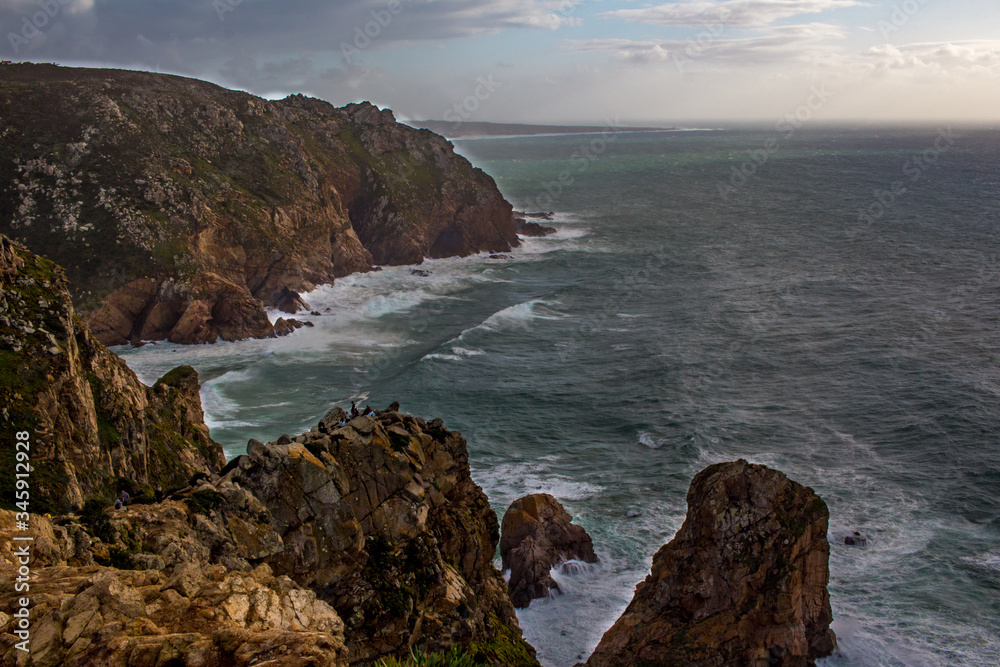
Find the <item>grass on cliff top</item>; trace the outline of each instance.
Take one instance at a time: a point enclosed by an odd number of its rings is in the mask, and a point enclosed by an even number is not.
[[[478,663],[469,655],[463,653],[456,648],[452,648],[448,653],[423,653],[411,649],[409,657],[404,661],[400,661],[394,658],[389,658],[381,660],[376,663],[376,667],[488,667],[488,663]]]

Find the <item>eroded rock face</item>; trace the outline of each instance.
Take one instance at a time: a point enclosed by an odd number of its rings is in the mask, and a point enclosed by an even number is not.
[[[195,473],[216,469],[225,463],[222,448],[209,437],[201,406],[197,373],[189,367],[176,368],[151,387],[143,385],[123,361],[98,342],[75,316],[63,270],[0,234],[0,350],[3,378],[0,388],[0,413],[7,428],[30,432],[33,473],[32,507],[41,512],[58,512],[82,504],[90,495],[115,496],[118,477],[143,485],[182,486]],[[13,470],[13,447],[1,451]],[[6,485],[0,484],[6,497],[14,497]]]
[[[508,587],[512,603],[517,607],[527,607],[532,599],[545,597],[553,590],[559,591],[559,586],[550,574],[552,568],[571,559],[590,563],[598,562],[591,539],[583,527],[571,523],[572,518],[553,496],[543,493],[530,495],[515,500],[507,510],[502,521],[500,547],[503,569],[510,572]]]
[[[616,667],[620,665],[767,666],[805,666],[833,652],[836,640],[830,626],[832,615],[827,587],[829,576],[828,511],[824,502],[810,489],[788,479],[780,472],[742,461],[712,465],[694,478],[687,496],[688,514],[678,534],[654,556],[651,574],[637,588],[633,600],[618,621],[607,631],[586,666],[591,667]]]
[[[332,411],[314,430],[293,439],[283,436],[273,443],[251,442],[249,454],[234,461],[221,480],[249,491],[268,508],[285,549],[267,558],[274,571],[316,591],[342,615],[351,664],[367,664],[383,656],[405,657],[410,646],[437,652],[456,646],[474,655],[478,661],[500,665],[537,665],[532,648],[522,639],[503,579],[492,563],[499,535],[496,517],[482,491],[470,478],[464,438],[445,429],[439,420],[428,422],[389,410],[355,418],[342,427],[338,424],[347,416],[340,409]]]
[[[298,308],[286,297],[376,264],[420,263],[424,258],[507,250],[518,244],[511,211],[492,179],[455,153],[450,143],[438,135],[397,124],[391,112],[363,103],[340,108],[300,95],[273,102],[196,80],[159,74],[24,64],[6,66],[0,86],[0,115],[4,120],[0,154],[0,230],[66,268],[74,285],[74,298],[98,340],[107,346],[152,339],[194,344],[272,335],[264,307]]]
[[[0,636],[0,652],[4,664],[37,667],[159,667],[163,665],[280,665],[284,667],[347,667],[341,620],[330,606],[286,577],[274,577],[266,564],[247,572],[231,572],[220,566],[204,568],[188,563],[183,570],[172,575],[151,570],[127,571],[98,566],[77,567],[57,566],[38,569],[32,582],[32,638],[30,655],[14,648],[15,636],[6,633]],[[10,588],[6,580],[0,587]]]

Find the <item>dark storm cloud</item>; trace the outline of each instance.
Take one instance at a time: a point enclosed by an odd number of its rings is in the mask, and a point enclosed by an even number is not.
[[[0,47],[5,54],[34,59],[82,60],[125,65],[144,65],[183,71],[199,71],[212,62],[223,62],[234,57],[253,58],[293,57],[321,53],[341,53],[343,44],[363,43],[366,29],[371,43],[367,48],[379,48],[403,42],[437,41],[524,27],[553,28],[571,22],[572,4],[569,0],[376,0],[372,2],[347,2],[307,0],[0,0],[0,32],[5,36]]]

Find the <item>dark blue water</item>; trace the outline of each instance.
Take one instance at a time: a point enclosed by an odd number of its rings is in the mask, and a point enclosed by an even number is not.
[[[1000,131],[930,128],[901,130],[801,130],[792,137],[755,130],[467,140],[457,149],[496,178],[501,190],[519,208],[556,210],[556,236],[530,241],[507,261],[481,257],[427,262],[428,278],[401,268],[349,278],[307,296],[312,306],[332,311],[290,338],[195,348],[159,345],[126,352],[127,361],[148,381],[177,363],[193,363],[208,381],[202,393],[214,437],[236,455],[251,437],[266,439],[308,428],[330,403],[360,399],[380,408],[395,399],[416,415],[441,416],[468,438],[475,475],[500,514],[515,497],[538,490],[554,493],[594,537],[603,566],[578,576],[559,575],[568,594],[532,604],[519,618],[547,665],[570,665],[588,653],[625,606],[656,551],[683,521],[685,492],[693,474],[712,462],[742,457],[779,468],[820,493],[831,507],[831,593],[841,650],[826,665],[995,665],[1000,654],[1000,219]],[[842,537],[853,529],[870,537],[867,548],[846,547]]]

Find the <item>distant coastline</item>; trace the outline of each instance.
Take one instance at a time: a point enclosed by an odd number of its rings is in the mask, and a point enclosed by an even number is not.
[[[419,129],[428,129],[449,139],[457,139],[491,137],[504,137],[602,133],[608,131],[608,126],[539,125],[533,124],[478,122],[464,121],[460,123],[443,120],[421,120],[417,121],[399,121],[404,124]],[[669,131],[681,129],[676,127],[630,127],[617,125],[613,128],[616,133],[625,132],[648,132]]]

